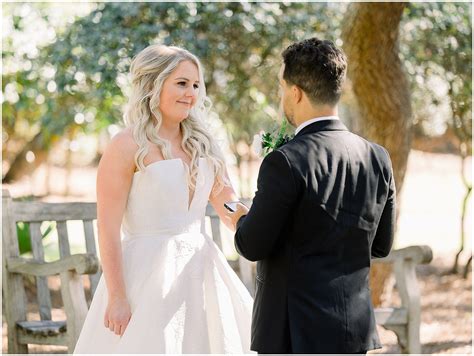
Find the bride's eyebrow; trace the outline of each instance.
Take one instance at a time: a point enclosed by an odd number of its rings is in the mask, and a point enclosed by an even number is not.
[[[191,81],[187,78],[183,77],[178,77],[180,78],[175,78],[175,80],[180,80]],[[195,81],[195,83],[199,83],[199,81]]]

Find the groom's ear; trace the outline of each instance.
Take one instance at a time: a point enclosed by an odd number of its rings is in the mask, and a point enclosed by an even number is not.
[[[295,102],[296,103],[300,103],[303,98],[303,92],[301,88],[296,85],[293,85],[292,91]]]

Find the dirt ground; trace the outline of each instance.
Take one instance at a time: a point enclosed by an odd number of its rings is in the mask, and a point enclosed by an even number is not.
[[[472,276],[471,272],[465,280],[459,275],[448,274],[452,262],[451,259],[435,258],[430,265],[417,266],[417,274],[420,285],[421,293],[422,318],[420,331],[422,347],[422,353],[431,354],[472,354]],[[401,353],[394,333],[379,327],[379,332],[384,348],[373,353]],[[395,291],[385,298],[382,306],[389,306],[398,305],[399,301],[398,295]]]

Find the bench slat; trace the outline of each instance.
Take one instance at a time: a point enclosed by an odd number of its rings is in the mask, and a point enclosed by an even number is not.
[[[18,334],[18,339],[19,343],[26,347],[28,343],[29,344],[45,345],[68,346],[68,338],[67,333],[51,336],[43,337],[45,336],[39,336],[32,334],[27,334],[19,329]],[[68,351],[66,349],[64,353],[65,355]],[[23,352],[26,353],[28,352]]]
[[[218,216],[215,210],[212,206],[213,205],[208,204],[206,208],[206,212],[205,215],[210,217],[210,218],[214,217],[218,217]]]
[[[432,250],[429,246],[423,245],[417,246],[411,246],[395,250],[392,251],[387,257],[378,259],[371,260],[375,263],[388,263],[390,264],[400,260],[411,260],[417,264],[425,264],[430,263],[433,257]]]
[[[212,239],[217,245],[222,252],[222,238],[220,232],[220,219],[216,216],[210,218],[211,222]]]
[[[66,321],[24,321],[15,323],[18,333],[18,339],[19,343],[24,344],[56,345],[63,346],[68,346],[67,325]]]
[[[41,321],[27,321],[17,322],[16,324],[18,328],[28,334],[34,334],[40,336],[51,336],[56,335],[67,332],[67,325],[66,321],[59,321],[43,320]]]
[[[3,310],[7,325],[8,353],[12,354],[27,353],[28,351],[27,345],[20,344],[18,340],[17,330],[15,322],[19,320],[26,320],[27,310],[26,305],[27,301],[24,287],[23,276],[9,273],[5,265],[6,258],[19,256],[19,247],[16,222],[12,219],[12,200],[8,190],[2,188],[2,270],[2,280]]]
[[[408,311],[404,308],[375,308],[375,317],[377,324],[384,326],[385,325],[406,325],[408,321]]]
[[[36,277],[37,293],[38,303],[39,307],[39,311],[41,320],[51,320],[51,299],[50,292],[48,286],[48,282],[47,277]],[[41,222],[33,222],[29,224],[31,243],[31,245],[34,259],[40,262],[44,262],[44,250],[42,242],[41,226]]]
[[[20,257],[6,258],[6,269],[11,272],[21,274],[30,275],[38,277],[49,276],[60,274],[61,272],[74,270],[80,274],[89,274],[97,272],[99,264],[98,258],[94,255],[90,254],[74,254],[76,255],[69,256],[53,262],[40,262],[33,259],[27,259]]]
[[[96,242],[94,233],[93,220],[84,220],[83,224],[84,228],[85,239],[86,245],[86,249],[87,253],[93,254],[97,256]],[[91,290],[91,295],[94,295],[96,289],[100,278],[101,272],[100,273],[100,266],[98,272],[92,275],[89,275],[90,286]]]
[[[65,221],[58,221],[57,224],[58,235],[59,247],[60,257],[63,258],[67,256],[70,256],[70,248],[68,234],[67,226],[67,222]]]
[[[12,204],[12,216],[15,221],[25,221],[32,222],[53,221],[82,220],[92,220],[97,218],[96,205],[95,203],[55,203],[33,202],[22,202],[14,201]]]

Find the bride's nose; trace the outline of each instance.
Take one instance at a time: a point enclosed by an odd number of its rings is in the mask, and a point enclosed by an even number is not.
[[[195,90],[194,86],[189,86],[186,90],[185,95],[186,97],[191,98],[195,98],[197,95],[196,88]]]

